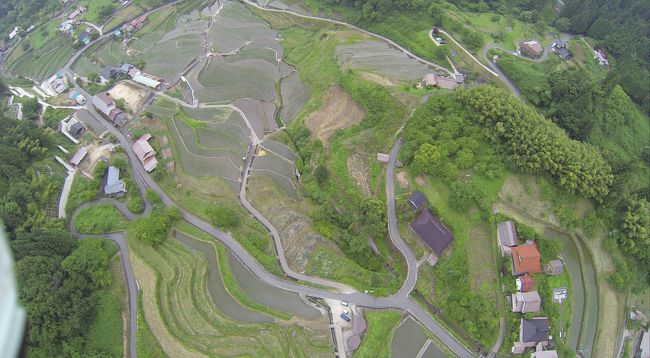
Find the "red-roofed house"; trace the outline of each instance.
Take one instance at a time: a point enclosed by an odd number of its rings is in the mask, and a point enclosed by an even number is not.
[[[144,168],[147,172],[151,172],[156,167],[158,163],[155,157],[155,151],[147,141],[151,138],[151,134],[145,134],[135,142],[132,146],[133,151],[143,164]]]
[[[521,43],[520,48],[521,52],[525,52],[529,55],[534,58],[540,57],[542,54],[544,50],[540,43],[536,41],[532,40]]]
[[[516,278],[516,282],[517,290],[523,292],[527,292],[533,290],[535,283],[532,277],[527,275],[523,275]]]
[[[522,275],[526,273],[532,274],[542,272],[540,257],[541,257],[536,244],[528,244],[514,247],[511,248],[513,269],[513,275]]]

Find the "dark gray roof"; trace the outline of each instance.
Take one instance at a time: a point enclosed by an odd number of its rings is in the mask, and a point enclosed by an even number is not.
[[[100,73],[100,74],[103,78],[108,79],[115,77],[117,73],[116,72],[115,68],[111,66],[108,66],[103,68],[102,69]]]
[[[115,117],[113,121],[114,124],[118,126],[121,126],[127,119],[127,115],[123,112],[119,112]]]
[[[84,132],[82,131],[86,128],[79,122],[75,122],[70,128],[69,131],[72,136],[78,139],[81,135]]]
[[[426,202],[426,199],[423,193],[419,191],[414,191],[408,199],[408,203],[413,207],[413,209],[417,210],[423,207],[423,206]]]
[[[547,341],[549,336],[549,327],[548,318],[544,317],[540,317],[529,320],[521,319],[521,335],[520,340],[525,343],[528,342],[538,342]]]
[[[447,248],[453,239],[452,235],[447,228],[438,221],[431,213],[428,209],[424,209],[422,213],[411,224],[411,228],[421,237],[423,241],[439,255]]]
[[[559,55],[562,59],[566,60],[570,59],[572,57],[572,53],[567,49],[564,47],[557,49],[558,56]]]

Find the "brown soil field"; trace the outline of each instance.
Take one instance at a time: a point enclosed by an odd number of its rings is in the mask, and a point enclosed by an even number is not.
[[[252,205],[258,209],[262,214],[268,217],[274,226],[278,229],[285,251],[285,255],[291,268],[300,272],[306,269],[312,250],[319,246],[324,246],[338,253],[338,247],[332,242],[322,237],[313,229],[311,220],[308,215],[311,209],[305,201],[299,202],[288,198],[274,183],[271,178],[263,176],[252,176],[248,182],[248,195]]]
[[[368,174],[368,167],[362,157],[358,153],[350,156],[347,161],[347,165],[348,171],[355,181],[357,186],[364,195],[369,196],[371,195],[371,191]]]
[[[394,82],[387,78],[378,74],[370,72],[362,72],[358,73],[361,77],[371,82],[376,83],[383,86],[390,87],[398,86],[400,84],[395,82]]]
[[[320,139],[326,147],[328,139],[336,130],[345,128],[361,121],[365,115],[364,111],[339,85],[332,85],[325,94],[324,101],[324,105],[318,110],[305,119],[305,124],[311,132],[313,139]]]
[[[108,91],[110,96],[115,99],[124,99],[126,103],[127,110],[132,113],[136,113],[139,109],[143,102],[146,97],[146,91],[133,86],[125,82],[118,82],[115,86]]]

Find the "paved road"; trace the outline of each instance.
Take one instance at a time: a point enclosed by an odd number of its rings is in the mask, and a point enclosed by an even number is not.
[[[523,98],[521,93],[511,80],[493,63],[487,59],[487,51],[484,47],[482,54],[488,66],[485,65],[460,43],[453,38],[450,34],[443,30],[439,28],[439,32],[445,35],[453,42],[459,47],[472,59],[484,69],[489,73],[499,78],[511,91],[515,96],[521,99]],[[429,36],[432,41],[437,44],[433,36],[433,32],[429,32]]]
[[[279,234],[273,225],[246,200],[245,193],[247,174],[254,159],[256,145],[251,145],[244,168],[239,194],[239,198],[243,206],[269,229],[273,237],[281,265],[288,276],[320,285],[339,289],[339,293],[312,287],[305,286],[279,278],[266,270],[248,253],[238,241],[182,208],[178,208],[183,220],[209,234],[229,248],[248,269],[260,280],[275,287],[303,295],[347,301],[360,306],[375,308],[391,308],[406,310],[438,337],[448,348],[461,357],[475,356],[424,310],[408,296],[417,281],[417,268],[415,256],[398,234],[394,198],[394,170],[396,158],[402,143],[400,139],[391,151],[392,157],[387,174],[387,197],[391,198],[388,205],[389,231],[391,239],[405,257],[408,269],[406,281],[398,293],[392,296],[380,298],[370,295],[357,292],[342,284],[295,273],[289,268],[285,258]],[[91,115],[104,124],[125,150],[136,182],[143,197],[146,189],[150,188],[157,193],[165,206],[176,206],[173,200],[158,185],[145,170],[132,149],[129,141],[122,132],[106,121],[95,109],[90,100],[87,104],[87,109]],[[133,295],[137,300],[137,291],[128,258],[128,252],[123,233],[115,233],[108,235],[101,235],[118,243],[122,254],[130,300]],[[347,26],[387,41],[408,55],[422,62],[445,71],[449,71],[414,55],[392,41],[381,36],[339,21],[301,15],[289,11],[261,8],[265,10],[289,13],[302,17],[316,19]],[[75,61],[94,43],[109,35],[105,34],[75,53],[64,69],[73,86],[89,99],[92,97],[79,87],[70,68]],[[110,199],[103,199],[95,202],[110,202],[131,221],[137,217],[129,212],[123,204]],[[130,356],[135,358],[135,338],[136,326],[132,323],[130,334],[131,338]],[[145,214],[150,210],[150,204],[145,200]],[[75,211],[70,220],[79,212]],[[76,233],[81,239],[85,236]],[[255,4],[249,4],[262,8]]]
[[[108,234],[94,235],[81,234],[74,228],[73,221],[80,211],[89,206],[103,202],[107,202],[112,204],[126,217],[130,220],[134,220],[135,216],[127,210],[126,205],[113,199],[104,198],[86,203],[79,207],[68,219],[68,230],[79,239],[96,238],[101,238],[110,240],[116,243],[119,249],[126,284],[129,310],[129,323],[128,356],[134,358],[137,356],[136,344],[137,322],[137,309],[138,287],[133,274],[128,252],[128,245],[123,231]]]
[[[389,237],[393,243],[403,255],[407,264],[407,277],[397,295],[400,296],[407,296],[411,293],[417,282],[418,268],[416,255],[400,236],[395,207],[394,181],[395,175],[395,168],[399,152],[403,143],[403,139],[399,138],[391,150],[386,175],[386,190],[387,212],[387,217]]]

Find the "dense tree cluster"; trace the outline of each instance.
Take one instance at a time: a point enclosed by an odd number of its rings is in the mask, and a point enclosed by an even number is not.
[[[476,114],[474,118],[488,129],[490,137],[493,142],[502,144],[513,163],[525,171],[532,173],[547,174],[556,179],[563,188],[571,192],[575,192],[601,201],[608,193],[613,179],[611,168],[596,149],[590,145],[570,139],[562,130],[534,110],[503,90],[489,86],[481,86],[470,90],[459,92],[458,99]]]
[[[11,244],[16,261],[16,272],[20,299],[27,312],[29,327],[26,343],[28,356],[69,356],[103,356],[105,352],[87,351],[84,346],[84,337],[96,313],[98,298],[95,294],[97,290],[110,284],[111,277],[106,270],[109,254],[100,240],[88,240],[79,242],[64,230],[34,229],[30,232],[21,232]]]
[[[591,37],[598,39],[608,52],[618,60],[610,75],[636,102],[642,104],[647,110],[650,103],[650,74],[649,70],[650,60],[650,40],[648,24],[650,20],[650,2],[643,0],[611,1],[607,0],[571,0],[566,2],[557,21],[556,26],[561,27],[560,30],[586,34]]]
[[[20,25],[27,22],[32,22],[37,20],[41,14],[51,14],[61,7],[61,2],[57,0],[4,0],[0,2],[0,33],[11,31],[15,25]]]
[[[131,225],[131,229],[135,237],[139,240],[151,245],[155,245],[161,243],[167,236],[171,228],[172,223],[176,220],[180,219],[181,215],[179,210],[175,207],[166,207],[168,208],[155,210],[151,214],[145,217],[136,219]]]
[[[53,134],[36,128],[30,123],[26,121],[17,121],[4,118],[0,118],[0,170],[0,221],[3,222],[11,237],[19,230],[27,230],[35,226],[51,225],[60,226],[60,223],[54,223],[48,220],[44,209],[51,199],[57,195],[61,184],[60,177],[50,175],[46,175],[47,166],[38,164],[47,157],[49,150],[54,147]]]
[[[618,223],[619,231],[616,235],[619,245],[623,251],[638,259],[647,272],[650,272],[650,207],[647,200],[636,197],[631,197],[625,205]]]

